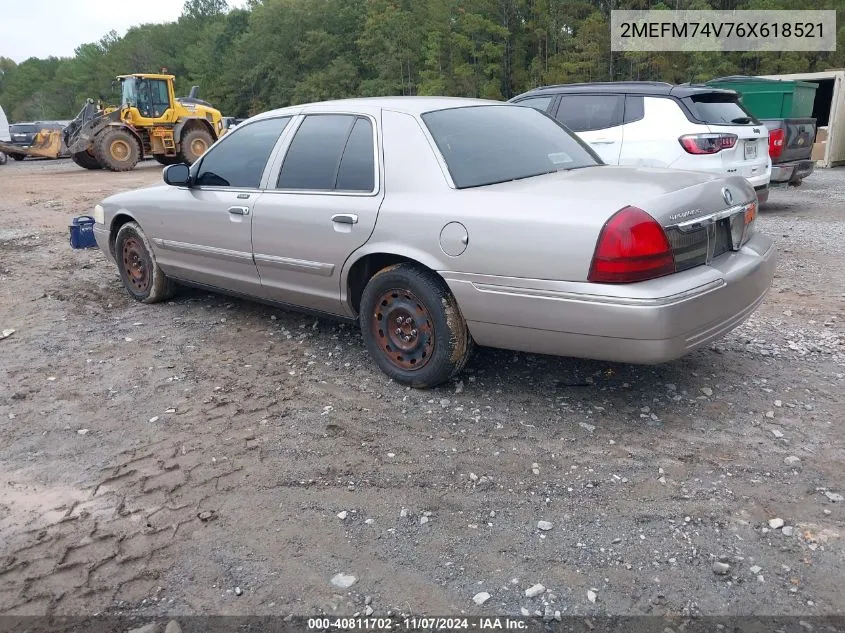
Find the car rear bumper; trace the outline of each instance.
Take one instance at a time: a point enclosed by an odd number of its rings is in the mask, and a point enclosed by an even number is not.
[[[702,266],[664,278],[630,285],[606,285],[480,276],[455,273],[442,273],[456,298],[476,342],[480,345],[537,353],[641,364],[655,364],[674,360],[721,337],[742,323],[762,302],[771,285],[776,263],[775,247],[768,237],[757,233],[740,251],[719,257],[708,266]]]
[[[809,159],[779,164],[772,166],[771,184],[796,184],[808,176],[814,171],[815,165],[815,161]]]

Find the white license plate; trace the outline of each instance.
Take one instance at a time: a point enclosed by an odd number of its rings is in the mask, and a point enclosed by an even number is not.
[[[746,160],[756,159],[758,154],[758,144],[756,140],[746,140],[744,147],[744,156]]]

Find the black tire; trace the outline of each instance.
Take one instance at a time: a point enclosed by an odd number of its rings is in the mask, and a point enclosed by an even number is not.
[[[22,161],[27,157],[23,154],[16,153],[12,153],[8,155],[14,160],[17,161]]]
[[[212,136],[206,129],[195,127],[189,129],[183,133],[180,143],[179,162],[191,165],[198,160],[203,153],[213,144],[214,140]]]
[[[153,251],[146,237],[138,224],[134,222],[128,222],[119,228],[115,241],[115,256],[120,276],[124,286],[132,297],[139,302],[150,304],[160,302],[171,298],[175,292],[175,283],[166,276],[156,262]]]
[[[70,155],[74,163],[83,168],[90,170],[98,170],[102,168],[97,159],[86,151],[85,151]]]
[[[360,319],[362,334],[369,353],[383,372],[398,382],[420,388],[434,387],[451,379],[463,369],[471,355],[473,343],[465,321],[452,294],[442,279],[433,273],[415,264],[404,263],[388,267],[375,274],[364,289],[361,300]]]
[[[154,155],[155,160],[159,163],[165,166],[180,163],[182,159],[178,156]]]
[[[129,171],[135,168],[141,156],[141,149],[135,136],[127,130],[119,127],[108,127],[94,138],[94,150],[97,161],[104,167],[112,171],[118,172]]]

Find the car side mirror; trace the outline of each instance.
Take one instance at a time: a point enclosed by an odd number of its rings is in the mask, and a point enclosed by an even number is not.
[[[184,164],[173,164],[165,167],[163,171],[163,179],[166,184],[179,187],[190,187],[191,183],[191,179],[190,170],[188,166]]]

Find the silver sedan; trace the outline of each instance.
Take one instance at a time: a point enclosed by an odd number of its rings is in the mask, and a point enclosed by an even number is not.
[[[482,100],[398,97],[333,101],[286,108],[253,117],[219,140],[194,166],[172,165],[163,170],[165,184],[111,196],[95,208],[97,245],[115,262],[127,291],[137,300],[150,304],[170,297],[179,282],[359,322],[367,348],[380,369],[395,380],[422,388],[439,384],[461,372],[475,344],[539,353],[646,364],[670,361],[711,342],[740,324],[763,301],[772,281],[776,254],[771,239],[756,230],[757,200],[746,180],[691,172],[607,166],[566,128],[535,109]]]

